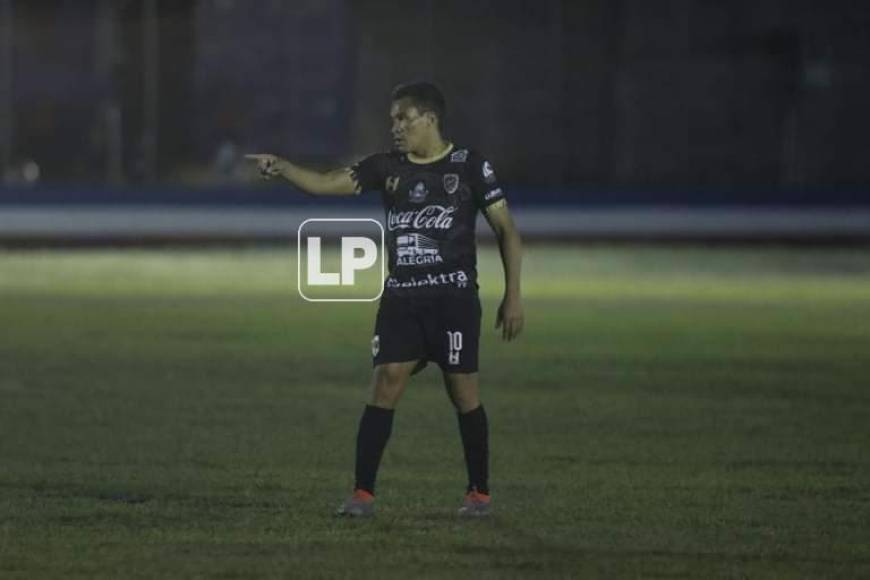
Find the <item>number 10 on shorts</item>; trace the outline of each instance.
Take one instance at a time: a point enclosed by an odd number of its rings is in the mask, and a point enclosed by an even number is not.
[[[382,292],[385,267],[384,260],[384,230],[380,223],[373,219],[340,219],[312,218],[304,221],[299,227],[297,239],[298,244],[297,269],[298,291],[303,299],[313,302],[351,302],[374,301],[380,298]]]
[[[462,348],[462,331],[447,331],[448,341],[448,361],[450,365],[456,365],[460,364],[460,355]]]

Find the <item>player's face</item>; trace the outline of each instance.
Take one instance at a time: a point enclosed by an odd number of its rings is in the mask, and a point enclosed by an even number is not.
[[[422,145],[428,140],[435,125],[434,116],[430,113],[422,113],[406,99],[400,99],[392,103],[390,114],[392,122],[392,133],[394,148],[403,153],[411,152],[420,150]]]

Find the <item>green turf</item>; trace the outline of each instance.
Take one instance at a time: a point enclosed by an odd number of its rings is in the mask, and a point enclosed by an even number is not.
[[[294,252],[277,250],[0,252],[0,578],[271,577],[547,577],[814,578],[870,576],[870,251],[858,250],[553,247],[529,247],[525,275],[527,331],[518,343],[502,344],[491,327],[502,282],[494,250],[481,251],[485,333],[481,356],[483,391],[492,427],[495,518],[464,523],[453,517],[465,482],[456,422],[433,368],[416,378],[400,407],[379,482],[379,514],[373,521],[342,521],[329,516],[352,483],[353,436],[367,392],[373,304],[309,304],[296,295]]]

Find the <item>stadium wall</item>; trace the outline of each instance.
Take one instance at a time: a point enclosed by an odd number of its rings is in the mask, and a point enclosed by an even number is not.
[[[183,243],[280,241],[293,239],[300,223],[309,218],[383,218],[377,194],[350,199],[313,199],[284,188],[242,188],[204,189],[174,188],[61,188],[41,187],[0,189],[0,243],[5,245],[179,242]],[[511,189],[509,197],[517,223],[526,240],[570,239],[577,240],[651,240],[842,242],[870,242],[870,205],[866,192],[855,190],[738,190],[595,190]],[[482,240],[492,237],[482,218],[479,231]]]

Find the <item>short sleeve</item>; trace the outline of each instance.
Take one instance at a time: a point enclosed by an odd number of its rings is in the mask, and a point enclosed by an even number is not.
[[[353,179],[356,183],[357,193],[383,190],[385,177],[384,167],[386,163],[386,155],[379,153],[368,156],[351,167],[351,174]]]
[[[486,158],[476,153],[469,155],[468,163],[469,179],[475,203],[479,209],[483,209],[505,198],[503,191],[499,184],[497,177],[491,163]]]

